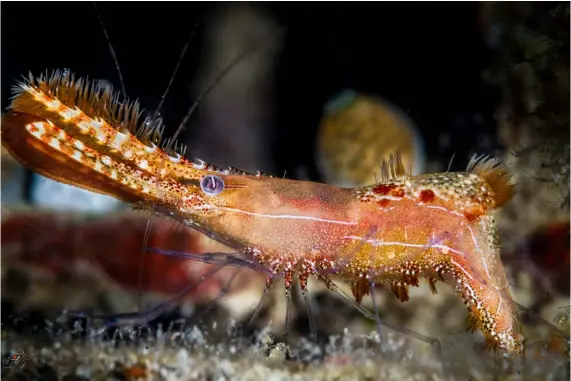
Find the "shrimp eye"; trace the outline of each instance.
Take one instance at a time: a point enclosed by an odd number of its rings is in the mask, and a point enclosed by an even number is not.
[[[200,185],[202,190],[206,195],[211,196],[215,196],[219,194],[223,191],[225,186],[222,178],[218,176],[214,175],[205,175],[200,181]]]

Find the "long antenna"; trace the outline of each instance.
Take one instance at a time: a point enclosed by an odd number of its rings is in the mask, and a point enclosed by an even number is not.
[[[143,283],[144,267],[147,249],[147,246],[152,229],[153,221],[151,215],[147,220],[143,237],[140,255],[139,265],[138,280],[138,298],[137,302],[138,310],[142,309],[141,308],[143,298],[142,291]]]
[[[206,89],[203,93],[199,95],[186,114],[179,125],[176,131],[165,148],[165,150],[171,149],[173,145],[186,126],[189,119],[204,99],[221,81],[237,64],[247,56],[259,48],[266,39],[254,44],[245,50],[231,61],[224,68],[216,78]],[[273,37],[277,34],[274,33],[267,38]]]
[[[94,8],[101,27],[103,31],[112,55],[116,69],[117,70],[123,95],[126,100],[127,94],[125,85],[123,77],[117,57],[106,28],[100,15],[97,7],[96,2],[92,2]]]
[[[142,299],[143,276],[147,247],[152,228],[152,220],[150,215],[145,228],[145,231],[141,249],[141,253],[139,263],[138,286],[138,304],[139,310],[141,309]],[[198,26],[198,21],[197,21],[191,31],[186,41],[173,72],[170,78],[166,88],[162,95],[160,102],[153,115],[154,120],[159,114],[171,86],[183,60],[191,40]],[[160,178],[160,174],[156,179],[157,183],[157,190],[159,189],[158,184]]]
[[[155,118],[159,114],[167,95],[180,67],[189,45],[199,24],[197,20],[188,37],[182,50],[177,63],[173,72],[166,88],[162,96],[161,97],[160,102],[155,111],[154,116]]]

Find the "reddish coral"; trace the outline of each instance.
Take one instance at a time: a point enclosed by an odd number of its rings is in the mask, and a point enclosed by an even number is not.
[[[30,213],[17,213],[4,218],[2,225],[1,245],[3,250],[10,248],[15,253],[17,259],[29,265],[36,266],[57,275],[68,272],[74,262],[86,261],[101,269],[106,274],[124,288],[160,294],[167,296],[174,295],[205,274],[212,266],[197,261],[147,252],[142,263],[142,249],[147,221],[146,217],[129,214],[89,221],[73,216],[62,216],[55,213]],[[222,245],[188,228],[182,228],[160,221],[154,221],[149,234],[147,247],[174,251],[195,253],[232,251]],[[187,300],[208,301],[217,295],[231,272],[229,267],[208,278],[187,296]],[[139,286],[139,269],[141,265],[143,270],[142,282]],[[236,289],[245,283],[237,279],[234,283]],[[252,272],[244,269],[243,273],[252,280]],[[254,273],[254,277],[261,279],[260,275]]]

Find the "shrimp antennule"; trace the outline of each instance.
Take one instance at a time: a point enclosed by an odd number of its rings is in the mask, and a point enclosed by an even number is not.
[[[221,263],[211,269],[197,280],[186,287],[174,296],[163,302],[145,311],[139,312],[132,312],[116,314],[111,316],[107,315],[90,315],[82,311],[64,311],[65,315],[84,318],[88,318],[105,321],[104,325],[108,327],[121,326],[144,325],[155,319],[181,300],[185,296],[201,284],[211,276],[226,266],[226,263]]]

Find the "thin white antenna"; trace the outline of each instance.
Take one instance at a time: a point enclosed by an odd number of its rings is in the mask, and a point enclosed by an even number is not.
[[[190,43],[198,26],[199,22],[197,21],[191,31],[180,54],[179,59],[176,65],[172,75],[164,92],[161,97],[160,102],[155,111],[154,116],[155,118],[159,114],[167,95],[179,69],[187,50]]]
[[[96,12],[97,17],[101,26],[111,52],[114,62],[119,78],[123,96],[125,98],[127,98],[127,94],[125,84],[117,57],[106,28],[100,15],[97,7],[96,2],[92,2],[94,8]]]
[[[450,172],[450,171],[454,157],[455,157],[455,153],[453,153],[451,158],[447,169],[446,172]]]

